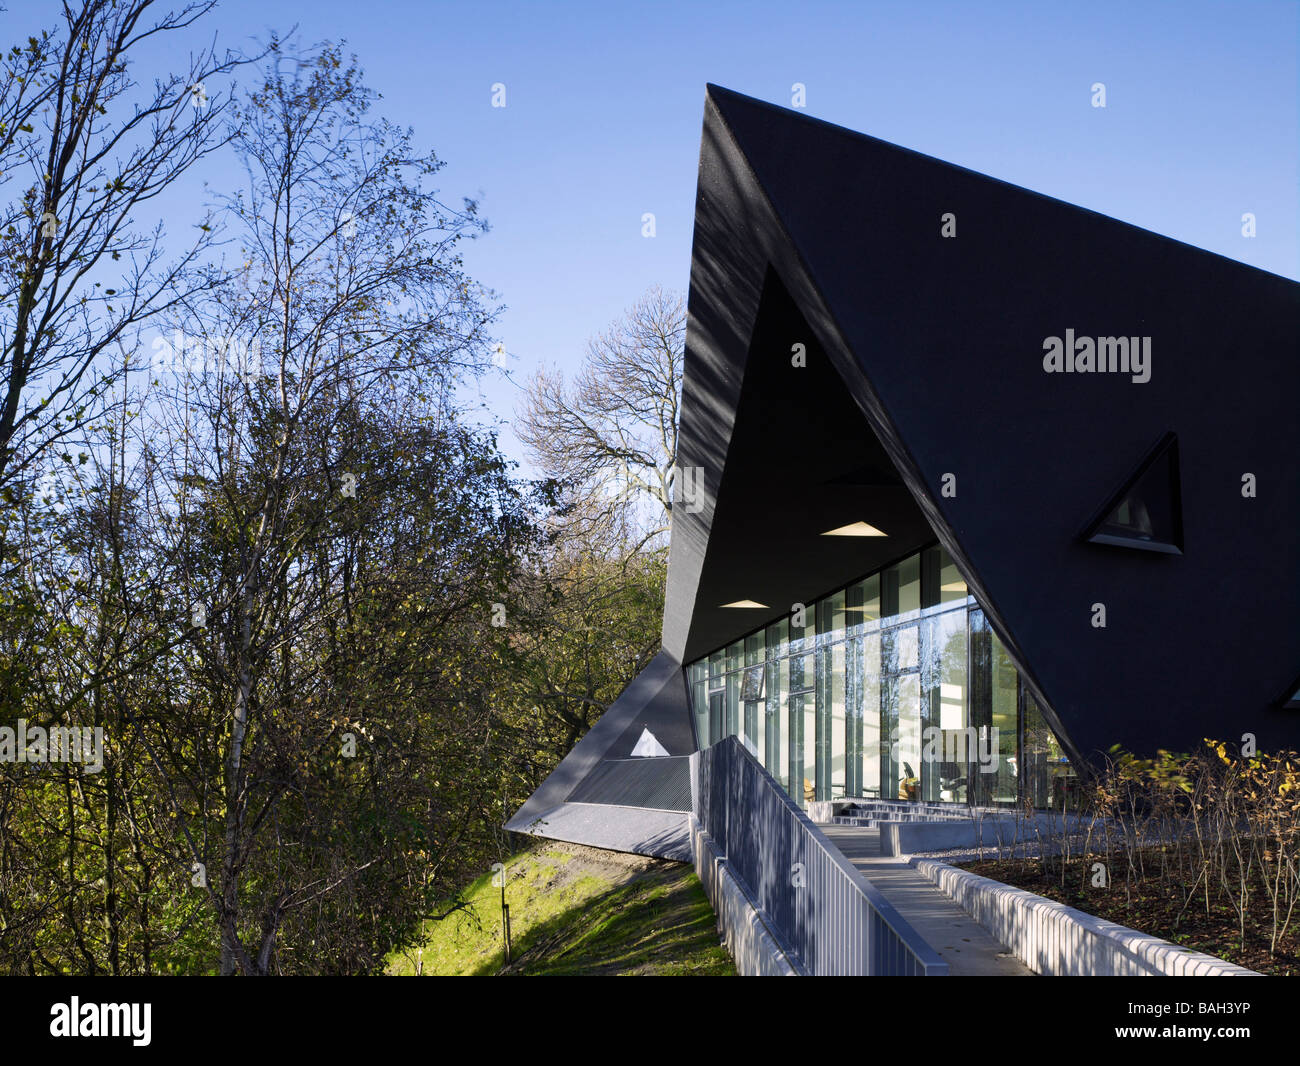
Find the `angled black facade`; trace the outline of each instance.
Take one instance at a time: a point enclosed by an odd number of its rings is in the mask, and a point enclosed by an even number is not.
[[[1186,750],[1205,737],[1233,739],[1250,732],[1263,750],[1300,747],[1300,716],[1293,697],[1300,653],[1300,439],[1294,405],[1300,392],[1300,287],[1295,282],[848,130],[710,86],[707,97],[697,197],[679,455],[662,656],[647,670],[676,676],[636,702],[636,714],[674,736],[673,756],[717,738],[692,686],[698,676],[707,701],[722,650],[766,629],[769,661],[775,624],[826,596],[853,612],[853,583],[916,556],[934,591],[939,558],[955,567],[972,617],[964,650],[972,671],[958,698],[974,702],[985,682],[975,672],[984,633],[1015,665],[1020,693],[1076,766],[1119,744],[1132,751]],[[636,723],[610,711],[509,825],[565,804],[606,758],[627,758]],[[821,780],[822,744],[828,767],[842,756],[816,720],[817,777],[805,785],[818,799],[853,792],[853,767]],[[722,700],[723,731],[762,732]],[[823,639],[847,632],[852,661],[852,614],[817,629]],[[791,711],[789,729],[767,742],[804,743]]]

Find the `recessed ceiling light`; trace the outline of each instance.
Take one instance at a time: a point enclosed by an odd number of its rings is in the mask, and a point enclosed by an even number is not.
[[[735,608],[748,609],[759,608],[766,609],[767,605],[762,604],[752,600],[745,599],[721,605],[722,608]]]
[[[865,522],[860,521],[827,531],[820,535],[825,536],[879,537],[887,537],[887,534]]]
[[[967,584],[963,581],[956,581],[941,585],[941,591],[948,592],[959,592],[967,590]]]

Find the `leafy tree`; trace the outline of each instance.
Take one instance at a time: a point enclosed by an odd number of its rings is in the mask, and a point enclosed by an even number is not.
[[[103,766],[0,762],[0,970],[17,973],[354,973],[378,970],[387,952],[457,907],[456,890],[501,855],[502,823],[657,650],[665,554],[646,550],[635,509],[612,508],[570,467],[532,487],[518,482],[491,435],[468,425],[457,406],[456,387],[487,367],[492,299],[464,273],[459,247],[485,228],[472,200],[452,209],[426,188],[442,163],[412,146],[411,135],[375,118],[358,68],[331,45],[301,52],[273,42],[247,95],[190,108],[191,82],[226,74],[237,60],[208,58],[183,77],[160,85],[143,119],[121,109],[128,53],[150,35],[188,27],[209,4],[144,25],[147,3],[88,3],[65,14],[67,26],[9,54],[0,82],[0,184],[39,162],[38,115],[49,144],[72,146],[68,169],[25,185],[0,236],[7,259],[0,462],[0,722],[103,729]],[[216,147],[237,154],[248,188],[221,200],[193,245],[165,268],[161,232],[142,244],[130,216]],[[663,449],[675,448],[675,387],[635,386],[610,339],[601,402],[614,418],[616,392],[648,411]],[[671,470],[649,435],[640,456],[654,460],[661,510],[670,503]],[[675,380],[672,307],[664,303],[659,328],[666,383]],[[33,238],[31,209],[55,203],[57,224]],[[208,232],[228,235],[228,264],[216,266]],[[109,293],[106,270],[121,260],[132,269]],[[167,329],[151,346],[143,327]]]
[[[238,109],[237,147],[248,165],[250,190],[225,206],[228,227],[243,230],[242,269],[173,308],[174,335],[187,339],[184,363],[125,361],[116,405],[103,411],[87,466],[64,477],[67,505],[57,516],[27,500],[23,510],[26,624],[0,652],[24,714],[102,724],[110,741],[103,773],[72,767],[0,767],[0,950],[6,968],[31,972],[359,972],[377,967],[385,952],[485,862],[501,809],[493,717],[509,643],[491,612],[536,544],[535,504],[514,482],[492,439],[461,424],[451,398],[458,378],[486,366],[490,311],[461,269],[456,244],[482,228],[472,203],[451,212],[419,186],[440,164],[410,150],[409,135],[369,120],[359,72],[330,47],[301,56],[274,51],[261,84]],[[34,664],[22,645],[43,649]]]
[[[203,829],[185,834],[192,860],[210,873],[206,888],[222,936],[221,972],[265,973],[274,967],[281,929],[288,913],[350,883],[370,862],[345,862],[346,847],[327,854],[334,867],[314,870],[302,846],[338,809],[329,782],[356,774],[339,766],[338,735],[367,736],[353,709],[354,679],[337,652],[339,634],[366,617],[355,588],[374,538],[396,535],[372,514],[362,537],[354,500],[385,493],[383,453],[399,446],[431,464],[427,447],[455,432],[447,402],[461,374],[486,367],[489,311],[462,270],[456,245],[482,228],[472,201],[453,212],[421,186],[442,164],[412,151],[408,134],[366,117],[373,97],[335,47],[299,55],[273,50],[261,84],[235,110],[234,146],[249,173],[248,193],[227,200],[226,218],[240,236],[243,267],[203,300],[189,301],[176,327],[214,358],[202,376],[183,375],[171,391],[168,461],[180,501],[178,529],[188,546],[178,581],[211,626],[192,625],[190,683],[200,688],[204,720],[195,724],[220,762],[220,773],[158,754],[159,770],[190,793],[175,812]],[[384,408],[399,410],[410,426],[429,427],[419,439],[381,417]],[[442,568],[444,591],[457,589],[455,568]],[[376,440],[365,437],[377,421],[387,430]],[[315,793],[331,802],[301,807]]]
[[[503,813],[507,819],[594,724],[621,692],[648,664],[659,649],[666,565],[663,552],[603,555],[569,546],[548,555],[545,570],[528,580],[520,578],[519,625],[511,633],[510,702],[502,716],[504,785],[511,799]]]

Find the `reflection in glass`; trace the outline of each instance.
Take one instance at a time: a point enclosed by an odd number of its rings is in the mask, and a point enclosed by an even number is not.
[[[742,732],[742,740],[759,761],[763,760],[762,750],[765,742],[766,723],[763,711],[765,674],[768,667],[764,662],[753,665],[747,665],[741,674]]]
[[[955,563],[947,552],[940,547],[940,602],[944,603],[963,600],[968,596],[968,589],[965,581],[961,576]]]
[[[764,764],[769,773],[784,786],[788,784],[784,759],[786,752],[785,730],[786,716],[785,697],[788,691],[788,660],[784,658],[788,651],[788,622],[784,619],[766,627],[765,646],[768,659],[768,672],[765,707],[766,721],[766,737]]]
[[[882,578],[877,574],[853,585],[847,590],[845,608],[847,625],[851,627],[878,620],[881,615],[880,590]]]
[[[897,678],[898,753],[897,757],[898,789],[896,798],[914,801],[920,799],[920,773],[922,765],[922,735],[920,685],[919,673],[914,672],[901,675]]]
[[[786,618],[767,626],[765,637],[766,654],[769,659],[776,659],[783,658],[789,654],[789,624]]]
[[[846,592],[841,590],[817,602],[819,644],[824,645],[844,638],[846,621]]]
[[[845,685],[846,681],[846,645],[842,642],[832,646],[829,650],[831,667],[829,680],[830,698],[830,714],[829,718],[830,732],[829,756],[830,770],[830,798],[846,796],[846,742],[847,730]]]
[[[881,695],[881,635],[876,631],[865,635],[862,641],[863,667],[862,718],[862,789],[860,794],[864,797],[881,798],[881,774],[882,758],[881,735],[882,708]]]
[[[761,631],[744,638],[744,669],[741,687],[742,713],[742,739],[762,764],[765,742],[765,723],[763,709],[763,665],[765,654],[765,634]]]
[[[686,679],[694,727],[702,747],[738,733],[764,766],[799,803],[840,796],[979,804],[1012,803],[1020,793],[1039,806],[1069,804],[1077,778],[984,613],[971,599],[952,559],[937,544],[826,597],[687,666]]]
[[[803,807],[815,796],[815,697],[812,691],[792,693],[789,698],[789,707],[790,795]]]
[[[738,640],[730,644],[726,649],[725,660],[725,669],[729,672],[739,669],[743,664],[743,654],[744,640]]]
[[[727,674],[726,680],[726,694],[727,698],[726,711],[726,730],[725,735],[730,736],[740,734],[740,691],[742,676],[738,671]]]
[[[845,644],[845,796],[862,796],[862,791],[863,661],[862,636],[852,636]]]
[[[769,698],[769,703],[776,721],[776,741],[769,755],[769,768],[779,780],[783,787],[790,791],[789,763],[791,738],[789,726],[788,697],[790,690],[790,659],[779,660],[777,677],[777,687]]]
[[[893,631],[895,635],[898,661],[897,666],[898,670],[916,669],[919,665],[919,626],[909,626],[897,629]]]
[[[716,743],[725,737],[725,709],[726,696],[725,689],[710,690],[709,697],[709,723],[710,743]]]
[[[725,734],[725,690],[724,655],[719,650],[709,657],[708,668],[708,696],[709,715],[708,744],[717,743]]]
[[[981,753],[989,764],[996,758],[996,774],[993,784],[993,803],[1015,803],[1017,796],[1018,769],[1017,764],[1018,674],[1003,644],[993,634],[992,726],[996,733],[996,745],[989,737],[989,742],[983,745]]]
[[[925,692],[926,734],[925,764],[922,775],[922,797],[928,801],[965,802],[967,797],[967,765],[974,749],[974,730],[967,730],[966,709],[967,677],[966,610],[956,609],[933,615],[923,622],[922,644],[923,652],[922,681]]]
[[[794,654],[790,656],[790,692],[814,689],[815,686],[814,657],[812,653]]]
[[[789,659],[789,680],[790,792],[802,805],[815,794],[816,764],[816,658],[812,652],[795,653]],[[808,627],[802,631],[807,635],[798,644],[792,639],[792,647],[811,647],[813,629]]]
[[[898,613],[902,614],[920,609],[921,603],[921,571],[920,554],[910,556],[898,565]]]
[[[814,755],[815,773],[813,779],[815,800],[829,799],[830,787],[829,771],[830,703],[830,648],[820,646],[816,654],[815,709],[815,734]]]
[[[698,661],[689,668],[689,678],[692,710],[694,717],[695,736],[698,746],[704,747],[710,744],[708,718],[707,687],[708,664],[704,661]]]
[[[1024,776],[1022,788],[1035,808],[1074,809],[1077,805],[1078,777],[1044,718],[1037,702],[1026,690],[1023,694],[1023,738]]]
[[[814,693],[807,693],[802,698],[803,714],[804,762],[803,775],[805,804],[816,797],[817,754],[815,740],[817,725],[817,717]]]

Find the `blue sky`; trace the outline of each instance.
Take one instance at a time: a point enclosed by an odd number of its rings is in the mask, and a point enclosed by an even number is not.
[[[286,3],[282,0],[225,0],[190,41],[215,33],[228,46],[297,24],[302,41],[345,39],[383,99],[378,109],[448,161],[439,185],[450,201],[478,194],[493,231],[467,250],[468,270],[508,305],[499,331],[520,382],[540,363],[576,367],[587,341],[655,283],[684,290],[688,280],[693,205],[705,84],[710,81],[788,107],[793,82],[807,85],[807,113],[1112,216],[1288,277],[1299,278],[1297,2],[1286,2],[903,3],[527,3],[475,0]],[[18,38],[48,18],[52,4],[10,0],[0,39]],[[486,413],[509,419],[519,393],[498,377],[480,386]],[[1258,219],[1258,237],[1241,237],[1241,215],[1250,210]],[[1090,85],[1106,84],[1107,108],[1092,108]],[[642,213],[656,214],[657,236],[641,237]],[[507,107],[491,107],[491,85],[506,85]],[[501,442],[515,458],[524,458],[508,429]],[[212,168],[204,176],[214,184],[237,177]]]

